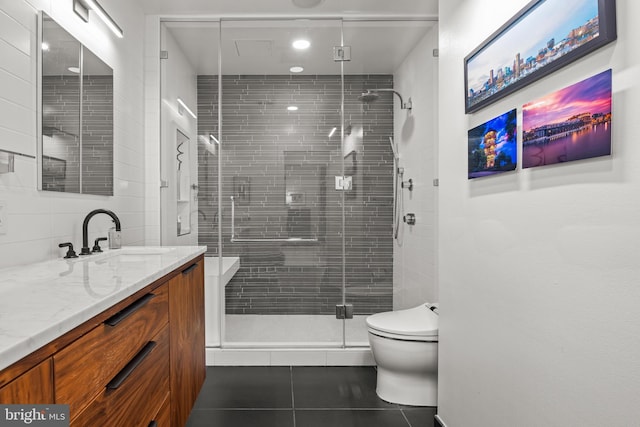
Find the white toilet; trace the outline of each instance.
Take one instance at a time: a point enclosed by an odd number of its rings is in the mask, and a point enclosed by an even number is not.
[[[377,367],[377,383],[376,392],[381,399],[393,403],[417,406],[437,406],[438,326],[437,304],[423,304],[410,309],[379,313],[369,316],[366,320],[370,345]]]

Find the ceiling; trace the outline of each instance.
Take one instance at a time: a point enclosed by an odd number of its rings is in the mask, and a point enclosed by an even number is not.
[[[309,8],[295,6],[292,0],[163,0],[137,0],[146,14],[157,14],[164,15],[175,14],[179,15],[198,14],[204,14],[216,16],[260,16],[264,17],[287,16],[380,16],[437,17],[438,11],[438,0],[321,0],[317,6]]]
[[[299,65],[305,68],[303,74],[340,74],[340,63],[333,61],[333,46],[341,46],[341,36],[344,35],[344,46],[351,46],[352,60],[345,63],[345,74],[368,74],[393,73],[428,30],[437,23],[438,0],[203,0],[137,0],[146,14],[158,14],[165,20],[164,24],[198,74],[218,74],[217,46],[220,37],[219,24],[210,20],[218,18],[222,19],[222,40],[223,74],[289,74],[290,66]],[[307,51],[296,51],[290,47],[295,37],[307,37],[312,45]],[[317,3],[312,7],[301,7],[299,4]],[[197,20],[201,22],[184,22],[184,19]]]
[[[369,21],[343,22],[339,20],[293,20],[242,21],[200,22],[164,22],[167,30],[198,75],[209,74],[218,74],[218,45],[221,33],[222,65],[222,74],[246,74],[279,75],[290,74],[290,66],[302,66],[305,74],[337,75],[341,73],[341,63],[334,61],[333,52],[335,46],[340,46],[343,37],[345,46],[351,47],[351,60],[344,63],[344,74],[392,74],[421,39],[435,25],[435,21]],[[292,47],[292,42],[300,37],[311,41],[311,46],[305,50],[297,50]],[[167,44],[162,48],[171,51]]]

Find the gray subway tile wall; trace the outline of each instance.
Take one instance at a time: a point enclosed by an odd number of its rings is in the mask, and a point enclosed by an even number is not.
[[[43,110],[42,124],[43,142],[43,190],[80,193],[80,140],[79,136],[80,120],[80,95],[79,84],[80,80],[78,75],[64,76],[42,76],[42,104],[49,107]]]
[[[294,76],[233,75],[222,78],[222,145],[213,153],[205,144],[198,144],[199,168],[199,243],[208,246],[208,254],[217,255],[218,227],[222,227],[223,256],[240,256],[240,270],[226,287],[226,314],[333,314],[337,303],[342,302],[343,252],[343,210],[344,206],[345,270],[348,302],[353,303],[356,314],[367,314],[392,309],[393,244],[392,231],[393,194],[393,157],[389,142],[393,134],[393,95],[386,92],[376,103],[362,104],[357,98],[368,88],[393,88],[393,75],[345,75],[345,149],[340,139],[342,84],[340,75]],[[210,134],[218,136],[218,77],[198,75],[198,137],[207,140]],[[305,238],[318,242],[231,242],[231,195],[235,198],[235,237],[244,239]],[[345,192],[335,191],[335,176],[352,176],[352,189]],[[222,165],[222,215],[218,218],[218,155]],[[287,111],[289,105],[297,105],[298,111]],[[339,128],[332,137],[327,136],[333,127]]]
[[[82,192],[87,194],[106,195],[113,195],[113,76],[85,75],[83,79],[83,105],[82,128]]]
[[[43,112],[42,122],[44,139],[43,144],[43,190],[57,191],[103,195],[113,195],[113,76],[83,75],[82,130],[80,123],[80,77],[75,75],[42,76],[42,89],[43,105],[47,106]],[[82,147],[80,147],[80,132],[82,132]]]

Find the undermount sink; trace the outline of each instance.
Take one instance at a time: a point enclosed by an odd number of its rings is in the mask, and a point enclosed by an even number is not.
[[[176,249],[173,247],[124,247],[113,254],[115,255],[125,255],[123,256],[132,255],[160,255],[165,254]]]
[[[176,250],[176,247],[156,247],[134,246],[127,247],[122,247],[121,249],[107,250],[102,253],[89,256],[83,256],[74,260],[94,262],[101,262],[110,259],[119,259],[123,262],[145,262],[156,258],[154,256],[167,254]],[[150,259],[149,256],[153,256]]]

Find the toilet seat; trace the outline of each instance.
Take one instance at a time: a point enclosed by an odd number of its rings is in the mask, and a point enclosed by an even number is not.
[[[431,310],[429,304],[421,304],[419,306],[409,309],[379,313],[367,317],[366,322],[370,333],[383,337],[402,340],[417,341],[438,341],[438,315]]]

